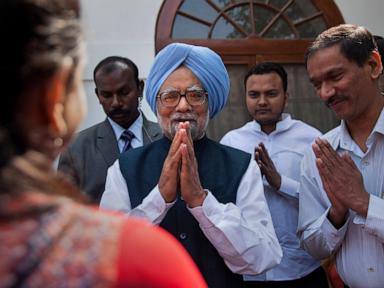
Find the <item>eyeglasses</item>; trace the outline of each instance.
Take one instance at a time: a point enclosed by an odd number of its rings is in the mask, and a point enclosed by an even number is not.
[[[207,92],[203,90],[199,90],[196,89],[192,90],[187,90],[183,95],[180,91],[176,90],[171,90],[158,93],[160,94],[156,97],[159,98],[161,103],[163,106],[171,108],[171,107],[175,107],[179,104],[181,97],[185,97],[187,102],[192,106],[198,106],[204,104],[207,98]]]

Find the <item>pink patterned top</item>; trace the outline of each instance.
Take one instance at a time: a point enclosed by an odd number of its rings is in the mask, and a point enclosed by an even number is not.
[[[39,193],[25,193],[21,197],[9,201],[8,210],[16,213],[24,207],[48,207],[45,212],[35,213],[30,216],[7,220],[0,220],[0,288],[7,287],[166,287],[207,287],[193,262],[177,241],[164,231],[140,220],[128,219],[79,204],[64,197],[50,196]]]

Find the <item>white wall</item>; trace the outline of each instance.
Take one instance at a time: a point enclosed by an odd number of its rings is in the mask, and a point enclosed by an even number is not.
[[[384,36],[384,25],[383,21],[384,7],[384,0],[335,0],[343,16],[346,23],[361,25],[366,27],[371,33]]]
[[[88,102],[88,113],[80,128],[83,129],[103,120],[105,116],[100,106],[94,93],[94,86],[92,78],[92,73],[93,69],[98,62],[105,57],[113,55],[119,55],[127,57],[133,60],[139,68],[140,73],[139,77],[144,79],[147,77],[154,55],[155,26],[158,12],[163,0],[81,0],[83,21],[85,28],[88,55],[88,59],[84,76],[84,81]],[[344,18],[345,22],[362,25],[368,28],[372,33],[384,36],[384,26],[382,20],[382,16],[384,13],[384,0],[335,0]],[[152,120],[157,121],[155,117],[148,106],[144,101],[142,108],[146,116]]]
[[[81,125],[80,130],[103,120],[105,116],[94,92],[93,75],[93,69],[99,61],[108,56],[115,55],[127,57],[136,63],[139,68],[139,78],[146,78],[148,74],[154,55],[154,38],[157,15],[163,0],[81,0],[82,8],[82,19],[85,29],[88,56],[87,63],[84,75],[84,81],[88,103],[88,114]],[[145,115],[156,122],[156,119],[145,101],[142,106]]]

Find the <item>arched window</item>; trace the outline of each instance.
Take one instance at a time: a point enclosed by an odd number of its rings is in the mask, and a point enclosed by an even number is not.
[[[192,1],[185,1],[180,7],[175,18],[175,22],[172,32],[172,38],[196,38],[219,39],[241,39],[251,37],[255,37],[269,39],[291,39],[312,38],[326,27],[322,12],[317,10],[311,2],[295,1],[292,0],[284,3],[284,1],[246,2],[239,2],[219,1],[216,3],[213,1],[200,1],[191,5]],[[184,29],[189,26],[190,29]]]
[[[214,138],[219,139],[226,131],[238,127],[248,121],[249,117],[245,107],[243,82],[242,77],[248,69],[256,63],[263,61],[271,61],[283,63],[289,74],[289,90],[291,97],[288,109],[294,116],[312,124],[325,132],[337,123],[331,113],[322,107],[309,84],[303,62],[305,50],[313,39],[321,32],[330,27],[344,22],[342,16],[333,0],[164,0],[158,16],[156,31],[156,52],[168,44],[174,42],[181,42],[209,47],[221,55],[228,69],[231,79],[231,95],[230,100],[224,111],[210,124],[209,131]]]

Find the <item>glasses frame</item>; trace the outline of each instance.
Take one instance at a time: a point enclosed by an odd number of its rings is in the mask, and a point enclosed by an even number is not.
[[[204,104],[207,100],[207,98],[208,92],[203,89],[193,89],[191,90],[187,90],[183,93],[180,92],[182,91],[176,90],[166,90],[158,93],[157,98],[159,99],[162,106],[170,108],[173,108],[179,105],[180,101],[182,97],[185,97],[187,103],[193,107],[196,107]],[[165,104],[162,99],[162,95],[163,95],[171,92],[173,93],[176,92],[179,94],[178,101],[173,105]],[[202,102],[198,104],[191,104],[188,99],[187,94],[191,92],[196,93],[196,92],[200,93],[204,95],[204,98]]]

